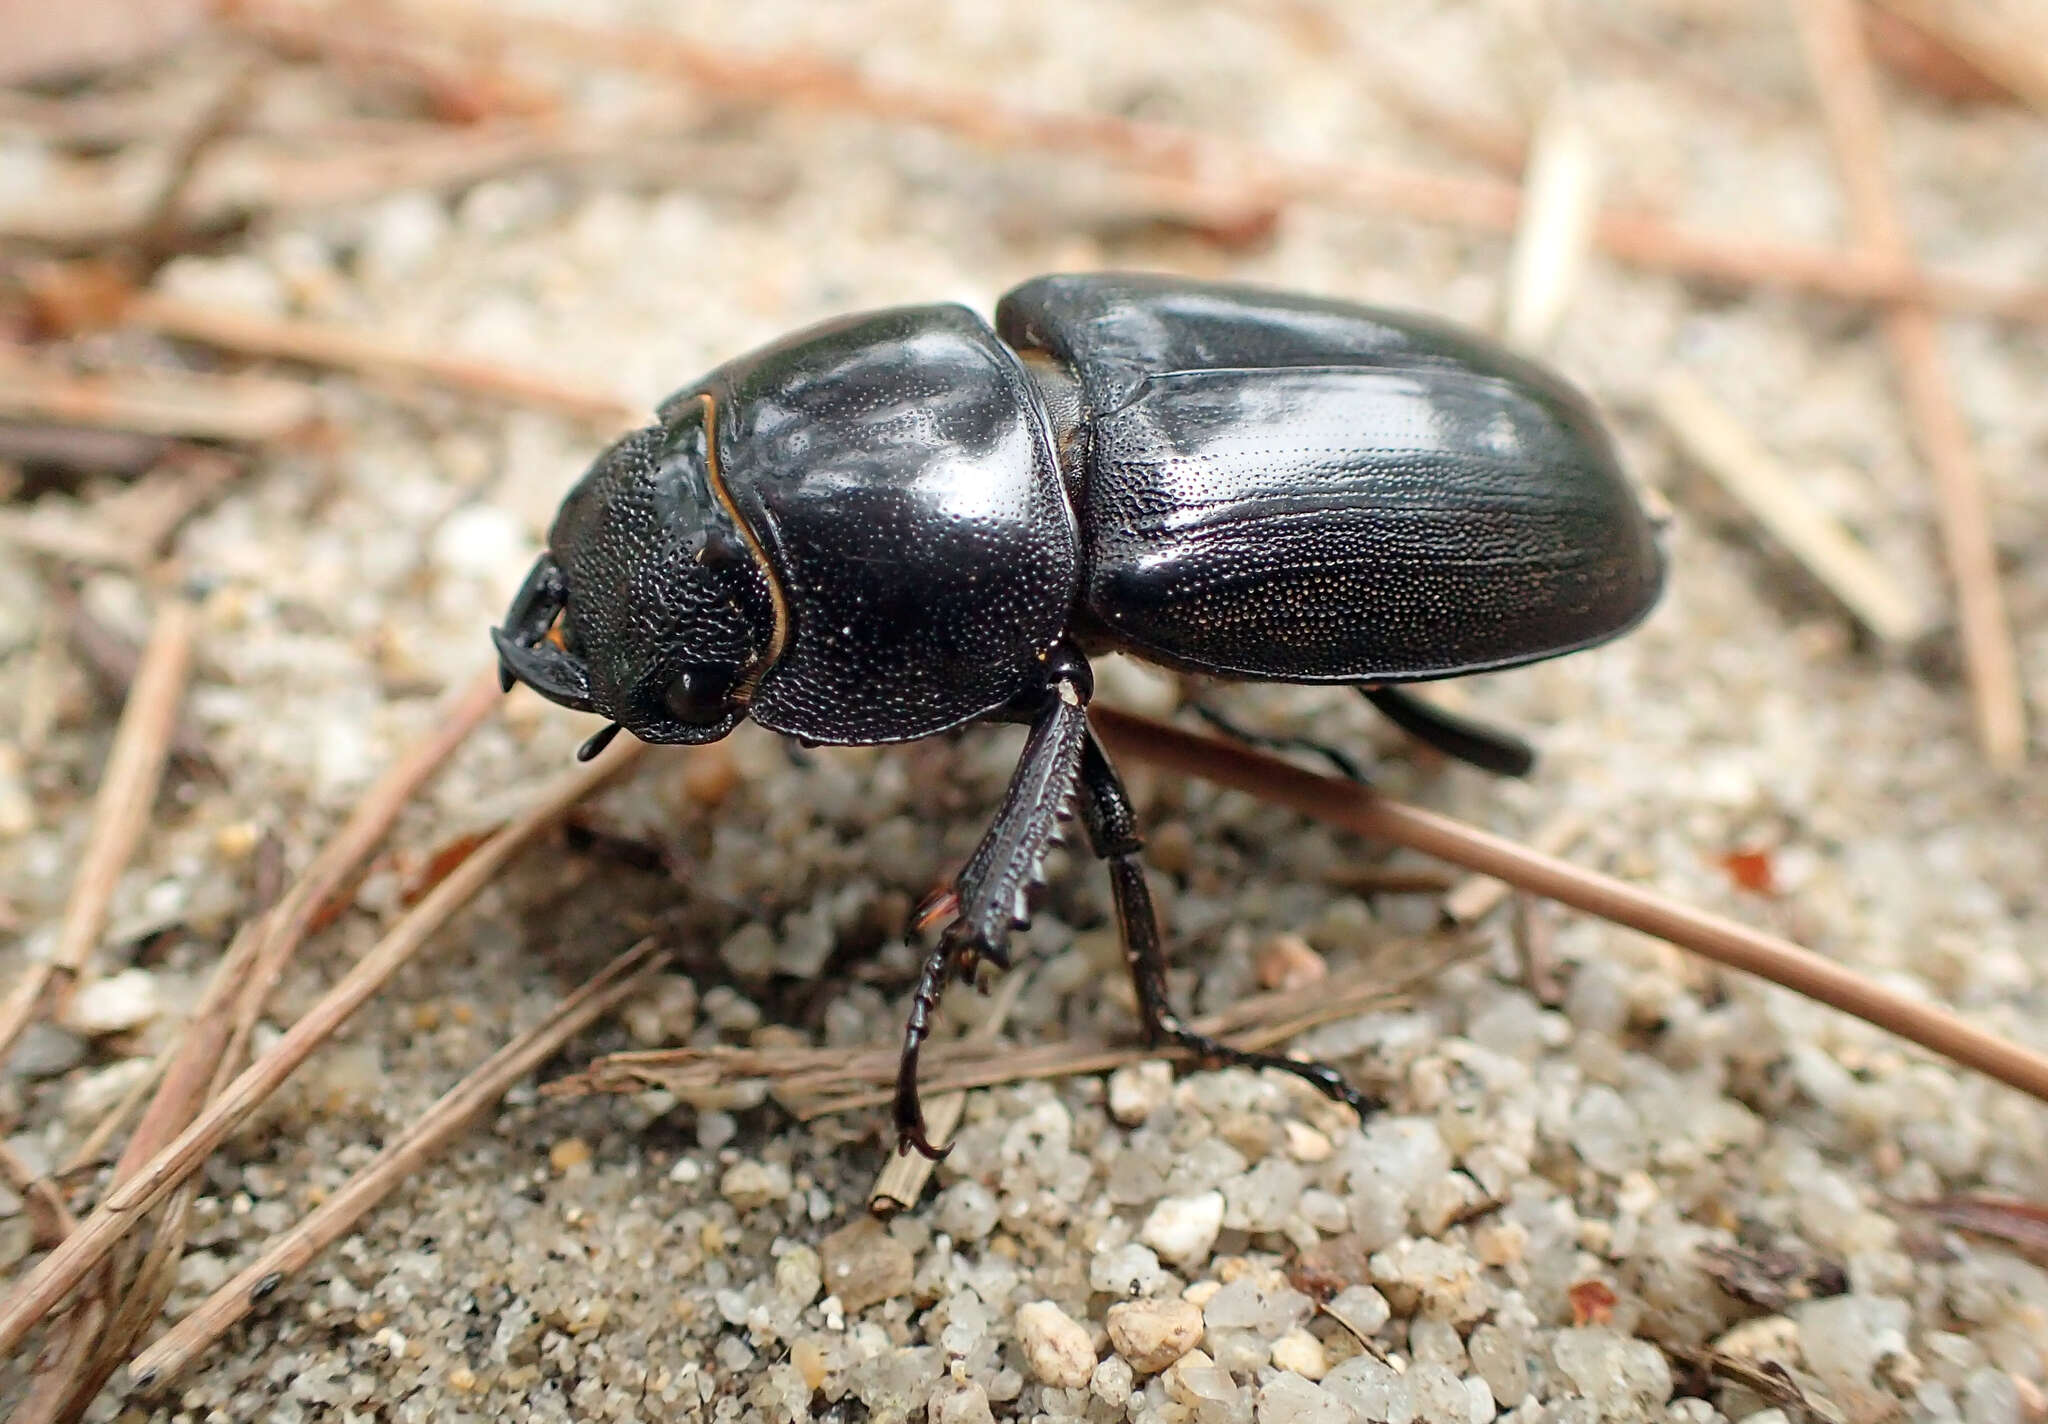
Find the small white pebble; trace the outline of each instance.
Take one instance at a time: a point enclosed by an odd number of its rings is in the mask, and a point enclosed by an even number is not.
[[[1311,1381],[1321,1380],[1328,1369],[1327,1355],[1321,1342],[1306,1330],[1297,1328],[1282,1335],[1272,1346],[1270,1356],[1272,1364],[1278,1368],[1301,1376]]]
[[[1307,1164],[1320,1163],[1329,1159],[1335,1149],[1331,1139],[1319,1130],[1297,1120],[1289,1119],[1284,1125],[1287,1152],[1295,1161]]]
[[[437,564],[450,575],[494,579],[527,555],[527,537],[515,514],[488,504],[473,504],[455,510],[443,522],[433,538],[432,553]]]
[[[1771,1359],[1794,1366],[1803,1364],[1800,1325],[1784,1315],[1770,1315],[1743,1321],[1712,1342],[1714,1351],[1743,1360],[1756,1361]]]
[[[1508,1266],[1518,1263],[1526,1253],[1529,1237],[1528,1229],[1519,1222],[1496,1220],[1483,1223],[1473,1229],[1471,1238],[1474,1252],[1484,1265],[1498,1267]]]
[[[796,1244],[775,1261],[774,1276],[776,1293],[785,1300],[804,1307],[817,1298],[823,1286],[823,1268],[820,1255],[808,1245]]]
[[[1168,1197],[1158,1201],[1139,1232],[1139,1240],[1154,1249],[1162,1259],[1178,1264],[1196,1261],[1205,1257],[1214,1244],[1222,1226],[1225,1204],[1222,1193],[1214,1190],[1187,1196]]]
[[[787,1168],[777,1164],[742,1160],[728,1169],[720,1180],[720,1194],[742,1211],[751,1211],[788,1196],[790,1189],[790,1177]]]
[[[83,1128],[97,1122],[130,1094],[138,1084],[152,1075],[152,1061],[144,1056],[121,1061],[74,1079],[67,1084],[61,1110],[67,1124]]]
[[[1108,1085],[1108,1105],[1112,1117],[1122,1126],[1135,1126],[1141,1124],[1166,1103],[1172,1092],[1173,1082],[1170,1065],[1161,1060],[1148,1060],[1119,1068],[1111,1074]]]
[[[1121,1246],[1096,1253],[1090,1262],[1089,1279],[1092,1290],[1127,1299],[1156,1294],[1173,1279],[1160,1265],[1157,1255],[1149,1248],[1137,1242],[1128,1242]]]
[[[1214,1360],[1204,1351],[1194,1348],[1164,1374],[1163,1382],[1168,1398],[1192,1409],[1207,1401],[1216,1399],[1219,1386],[1231,1382],[1228,1374],[1216,1368]]]
[[[944,1379],[934,1388],[927,1403],[927,1418],[930,1424],[993,1424],[993,1415],[988,1395],[982,1386],[969,1380]]]
[[[1106,1318],[1111,1347],[1139,1373],[1152,1374],[1166,1370],[1202,1340],[1203,1316],[1200,1308],[1187,1300],[1166,1299],[1127,1302],[1110,1307]]]
[[[1031,1369],[1041,1382],[1058,1387],[1077,1388],[1089,1384],[1097,1362],[1088,1330],[1050,1300],[1028,1303],[1017,1311],[1014,1322],[1017,1340]]]
[[[1091,1378],[1090,1387],[1095,1396],[1114,1410],[1124,1409],[1132,1397],[1135,1381],[1133,1368],[1120,1356],[1112,1354],[1097,1364]]]
[[[1255,953],[1255,974],[1261,986],[1270,990],[1287,990],[1305,988],[1326,978],[1329,972],[1325,960],[1305,939],[1294,933],[1279,933],[1266,940]]]
[[[1308,1380],[1296,1374],[1282,1373],[1271,1379],[1260,1389],[1256,1405],[1256,1424],[1347,1424],[1364,1416]]]
[[[1647,1213],[1661,1197],[1661,1192],[1653,1179],[1645,1172],[1639,1170],[1627,1173],[1622,1179],[1616,1195],[1616,1205],[1625,1212],[1639,1216]]]
[[[145,969],[129,969],[82,986],[72,998],[65,1016],[66,1026],[86,1036],[102,1036],[132,1030],[155,1019],[162,1010],[161,996],[154,976]]]

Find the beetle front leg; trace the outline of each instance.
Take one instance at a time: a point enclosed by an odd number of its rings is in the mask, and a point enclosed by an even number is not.
[[[1087,735],[1081,766],[1084,818],[1094,853],[1107,863],[1122,942],[1148,1036],[1154,1044],[1169,1040],[1191,1051],[1207,1066],[1231,1065],[1277,1069],[1303,1079],[1332,1099],[1351,1105],[1363,1118],[1383,1105],[1356,1090],[1334,1069],[1321,1063],[1298,1061],[1280,1055],[1240,1051],[1187,1027],[1171,1006],[1166,983],[1167,966],[1155,913],[1138,854],[1143,847],[1128,794],[1093,732]]]
[[[914,1148],[934,1160],[944,1154],[926,1139],[916,1080],[918,1057],[947,979],[969,977],[982,959],[1008,969],[1010,935],[1028,924],[1032,894],[1043,882],[1046,853],[1061,838],[1060,823],[1069,818],[1087,729],[1085,708],[1092,693],[1092,674],[1082,655],[1061,643],[1047,657],[1044,689],[1012,707],[1012,715],[1031,718],[1031,731],[996,818],[953,884],[912,917],[912,934],[949,906],[956,912],[924,964],[913,999],[900,1059],[894,1111],[900,1152]]]

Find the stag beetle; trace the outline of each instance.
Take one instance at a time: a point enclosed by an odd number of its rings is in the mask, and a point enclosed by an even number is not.
[[[993,327],[957,304],[896,308],[830,320],[720,366],[602,454],[564,500],[542,554],[493,635],[504,681],[610,720],[578,753],[594,757],[622,727],[651,743],[708,743],[746,718],[808,744],[880,744],[922,738],[980,720],[1027,724],[1023,755],[992,825],[953,881],[914,923],[950,915],[913,994],[894,1102],[898,1147],[931,1154],[917,1093],[917,1057],[946,982],[1007,958],[1076,798],[1091,850],[1108,864],[1123,943],[1147,1032],[1212,1062],[1280,1068],[1367,1112],[1373,1105],[1328,1066],[1236,1051],[1191,1031],[1173,1012],[1130,799],[1088,723],[1091,655],[1110,650],[1217,679],[1353,685],[1410,735],[1498,774],[1525,775],[1534,758],[1516,737],[1441,712],[1395,685],[1521,665],[1607,641],[1646,616],[1663,584],[1662,550],[1589,403],[1560,377],[1478,336],[1426,318],[1268,290],[1140,274],[1038,277],[1001,298]]]

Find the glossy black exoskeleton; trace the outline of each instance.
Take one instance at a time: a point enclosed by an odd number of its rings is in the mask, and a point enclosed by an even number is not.
[[[1597,644],[1635,625],[1657,600],[1664,566],[1656,540],[1588,403],[1561,378],[1475,335],[1420,317],[1264,290],[1131,274],[1036,278],[1001,299],[994,329],[959,305],[901,308],[832,320],[727,363],[659,407],[659,421],[607,449],[565,499],[542,555],[494,636],[505,679],[613,723],[584,747],[591,756],[622,727],[651,742],[704,743],[745,719],[813,744],[877,744],[921,738],[980,719],[1028,723],[1026,748],[995,822],[933,911],[952,913],[914,995],[895,1103],[900,1144],[930,1153],[916,1092],[916,1056],[945,981],[1006,957],[1076,793],[1092,850],[1109,864],[1118,919],[1148,1032],[1213,1060],[1282,1068],[1363,1109],[1371,1106],[1327,1066],[1232,1051],[1187,1030],[1166,1002],[1165,967],[1128,796],[1087,723],[1091,654],[1111,650],[1221,679],[1354,684],[1405,730],[1451,754],[1506,775],[1526,773],[1532,754],[1514,737],[1453,718],[1392,685],[1520,665]]]

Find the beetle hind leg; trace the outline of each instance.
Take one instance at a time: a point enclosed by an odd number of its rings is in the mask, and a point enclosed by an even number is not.
[[[1148,1036],[1153,1043],[1172,1042],[1186,1048],[1207,1065],[1278,1069],[1303,1079],[1330,1098],[1348,1104],[1364,1118],[1384,1105],[1357,1090],[1329,1065],[1271,1054],[1241,1051],[1186,1027],[1170,1003],[1166,981],[1166,962],[1151,898],[1137,856],[1142,847],[1128,793],[1093,733],[1087,736],[1081,767],[1085,821],[1094,853],[1107,864],[1122,942]]]
[[[1374,707],[1408,734],[1451,757],[1501,776],[1524,777],[1533,769],[1537,757],[1529,744],[1515,734],[1453,713],[1391,685],[1361,685],[1358,690]]]
[[[1370,785],[1370,779],[1355,759],[1340,749],[1308,737],[1271,735],[1247,729],[1219,710],[1195,698],[1188,705],[1204,722],[1233,739],[1252,746],[1278,751],[1300,751],[1319,757],[1345,779],[1361,785]]]

